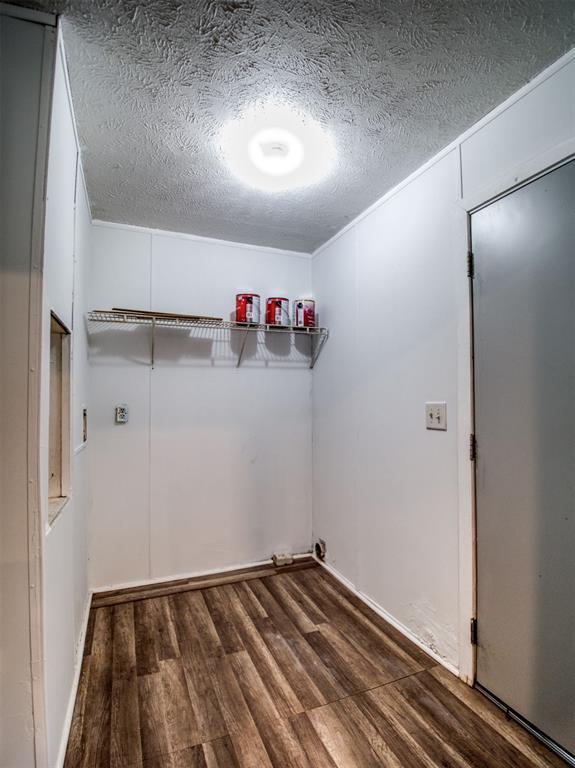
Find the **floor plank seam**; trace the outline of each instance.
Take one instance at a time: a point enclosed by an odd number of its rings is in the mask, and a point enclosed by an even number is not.
[[[352,698],[386,687],[415,676],[420,675],[429,669],[421,669],[390,681],[372,686],[364,689],[360,689],[347,694],[337,699],[331,700],[317,706],[304,709],[302,713],[294,713],[290,718],[295,717],[299,714],[306,714],[315,710],[342,702],[348,699]]]

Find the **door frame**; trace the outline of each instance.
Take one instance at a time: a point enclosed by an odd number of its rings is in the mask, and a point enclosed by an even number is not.
[[[456,204],[454,240],[456,280],[458,382],[457,422],[458,438],[459,583],[459,677],[470,686],[475,685],[477,664],[476,649],[471,636],[471,620],[477,620],[477,517],[475,483],[475,462],[471,457],[471,437],[475,432],[475,413],[473,327],[473,278],[468,275],[468,255],[472,249],[471,216],[481,209],[546,174],[575,159],[575,136],[533,157],[510,168],[487,185],[460,197]]]

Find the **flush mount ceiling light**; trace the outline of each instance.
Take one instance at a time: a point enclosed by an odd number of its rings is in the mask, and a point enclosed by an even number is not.
[[[247,185],[271,192],[288,190],[312,185],[326,177],[332,169],[335,161],[335,149],[331,139],[317,122],[294,110],[274,105],[265,105],[258,107],[253,107],[236,120],[231,121],[225,125],[218,139],[219,147],[222,158],[237,178]]]

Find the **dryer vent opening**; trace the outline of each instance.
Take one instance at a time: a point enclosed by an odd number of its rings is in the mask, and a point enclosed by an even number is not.
[[[314,548],[315,556],[320,560],[325,560],[326,552],[326,543],[324,539],[319,539],[315,544]]]

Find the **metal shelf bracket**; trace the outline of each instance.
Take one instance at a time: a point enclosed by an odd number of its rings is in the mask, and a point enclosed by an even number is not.
[[[317,360],[328,337],[328,331],[323,335],[318,335],[320,336],[312,335],[310,337],[310,369],[313,369]]]
[[[246,329],[243,336],[241,346],[239,353],[236,367],[238,368],[240,367],[247,340],[249,333],[249,329]]]

